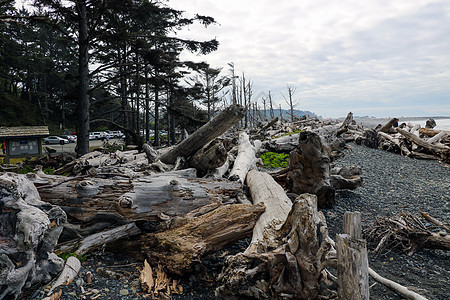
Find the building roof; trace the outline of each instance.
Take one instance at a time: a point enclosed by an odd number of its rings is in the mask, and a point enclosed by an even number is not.
[[[49,135],[49,133],[48,126],[21,126],[19,127],[0,127],[0,138],[5,138],[26,137],[44,137]]]

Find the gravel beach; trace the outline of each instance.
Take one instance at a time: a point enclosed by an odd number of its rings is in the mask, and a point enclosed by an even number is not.
[[[415,160],[385,151],[372,149],[352,143],[342,159],[335,162],[336,166],[345,166],[356,165],[362,167],[364,184],[360,187],[353,191],[342,190],[337,192],[336,199],[336,206],[332,209],[324,211],[330,231],[330,237],[335,238],[336,233],[341,233],[343,214],[347,211],[359,211],[362,215],[363,226],[373,222],[376,216],[392,216],[402,211],[406,211],[414,215],[419,215],[421,211],[426,212],[447,224],[450,222],[450,168],[441,165],[436,161]],[[448,251],[421,249],[411,256],[390,252],[377,256],[369,251],[369,266],[382,276],[395,281],[416,291],[429,299],[450,299],[450,255]],[[371,299],[404,299],[377,283],[371,290]]]
[[[351,143],[343,158],[334,163],[338,166],[346,166],[357,165],[363,168],[364,185],[352,191],[343,190],[336,193],[336,205],[333,209],[323,210],[328,222],[330,236],[334,239],[337,233],[341,233],[343,214],[347,211],[361,211],[363,224],[368,224],[374,221],[376,216],[391,216],[403,211],[416,215],[424,211],[448,224],[450,220],[450,168],[441,165],[436,161],[415,160],[381,150],[372,149]],[[64,287],[61,299],[143,299],[144,295],[139,283],[139,269],[142,263],[126,256],[97,251],[88,255],[87,259],[82,265],[80,275],[76,281]],[[412,256],[391,252],[381,254],[377,256],[369,251],[369,266],[382,276],[408,287],[429,299],[450,299],[450,253],[439,250],[420,249]],[[225,255],[242,251],[247,246],[248,238],[207,257],[196,267],[196,271],[188,277],[179,279],[184,289],[183,295],[174,295],[174,299],[214,299],[214,290],[216,286],[216,276],[220,272]],[[380,284],[376,284],[370,289],[371,299],[404,299]],[[43,294],[41,288],[34,292],[32,299],[41,299]],[[86,283],[86,272],[92,272],[93,280],[91,284]],[[375,282],[370,278],[371,285]]]

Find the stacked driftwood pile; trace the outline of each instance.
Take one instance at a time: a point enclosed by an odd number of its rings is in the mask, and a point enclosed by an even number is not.
[[[141,278],[144,290],[149,291],[154,284],[151,268],[179,275],[188,273],[201,258],[247,236],[253,236],[250,245],[244,252],[226,258],[226,265],[219,277],[218,297],[249,296],[261,299],[282,298],[314,299],[322,295],[332,293],[334,277],[327,269],[337,265],[335,243],[328,236],[325,218],[318,208],[334,206],[336,189],[357,187],[362,183],[360,167],[332,168],[332,161],[339,156],[350,131],[359,132],[360,128],[351,122],[351,118],[340,124],[309,119],[288,126],[274,120],[260,129],[248,132],[240,131],[233,127],[243,116],[243,107],[231,106],[179,144],[169,149],[156,150],[145,144],[142,151],[92,152],[69,163],[56,171],[56,175],[46,175],[39,168],[35,174],[21,175],[5,172],[0,178],[1,191],[0,240],[0,298],[7,296],[16,298],[34,283],[46,283],[62,269],[63,263],[53,252],[66,252],[81,255],[109,243],[118,243],[120,248],[147,260]],[[258,170],[258,155],[265,151],[289,152],[289,167],[271,175]],[[50,294],[60,285],[73,279],[80,264],[74,257],[66,262],[66,267],[52,288]],[[148,230],[148,223],[157,224],[157,230]],[[159,281],[166,276],[158,275]]]
[[[381,149],[397,153],[408,157],[420,159],[439,160],[446,164],[450,163],[450,132],[432,129],[437,125],[433,119],[429,119],[423,128],[419,124],[414,125],[403,123],[398,125],[398,118],[393,118],[384,125],[379,125],[374,128],[364,128],[357,126],[353,118],[352,113],[349,113],[338,135],[347,140],[353,140],[357,143],[372,148]]]

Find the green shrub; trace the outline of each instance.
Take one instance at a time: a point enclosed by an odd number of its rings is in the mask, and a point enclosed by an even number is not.
[[[267,168],[286,168],[288,167],[289,155],[284,153],[267,152],[260,156],[263,162],[263,165]]]
[[[60,253],[56,255],[62,258],[66,261],[70,256],[74,256],[75,257],[81,262],[82,262],[86,261],[87,257],[87,255],[80,255],[74,252],[63,252],[65,253]]]

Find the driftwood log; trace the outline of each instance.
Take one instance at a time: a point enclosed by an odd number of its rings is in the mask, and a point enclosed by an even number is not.
[[[250,297],[258,299],[275,299],[282,298],[305,299],[317,299],[320,291],[320,282],[322,278],[322,272],[326,265],[326,258],[330,247],[325,219],[322,213],[317,210],[317,196],[309,194],[303,194],[297,198],[282,227],[276,232],[275,236],[267,237],[272,233],[266,233],[263,240],[259,242],[259,247],[251,247],[250,251],[227,257],[222,272],[218,278],[221,284],[216,291],[216,295],[223,298],[236,297]],[[263,243],[268,237],[268,244]]]
[[[326,147],[322,144],[321,139],[317,134],[310,132],[301,132],[299,137],[298,148],[290,152],[289,159],[289,168],[287,180],[292,192],[299,194],[306,193],[316,194],[318,198],[318,204],[320,208],[332,208],[335,203],[335,190],[331,184],[330,177],[330,161]]]
[[[66,214],[58,207],[42,202],[35,187],[24,175],[12,173],[5,173],[0,176],[0,187],[1,191],[0,204],[0,299],[16,299],[20,296],[24,289],[28,288],[33,284],[46,284],[61,271],[64,265],[64,260],[58,257],[53,253],[59,237],[67,220]]]
[[[148,260],[155,264],[159,263],[165,267],[167,271],[180,275],[191,270],[193,263],[198,262],[202,256],[208,253],[219,250],[226,245],[250,235],[253,227],[258,217],[264,210],[264,205],[259,205],[233,204],[234,205],[221,206],[200,216],[194,212],[183,219],[177,221],[177,225],[165,231],[154,234],[148,234],[141,237],[142,249],[148,257]]]
[[[229,177],[230,180],[238,181],[244,183],[248,171],[256,166],[256,160],[257,162],[256,154],[261,146],[261,142],[258,140],[254,140],[254,146],[250,143],[249,136],[245,132],[241,132],[239,136],[238,154],[234,162],[233,167],[230,172]]]
[[[231,105],[220,113],[214,118],[207,123],[169,151],[162,155],[161,154],[160,160],[165,163],[170,164],[174,164],[179,156],[187,158],[191,156],[207,144],[224,133],[244,116],[244,108],[239,105]]]

